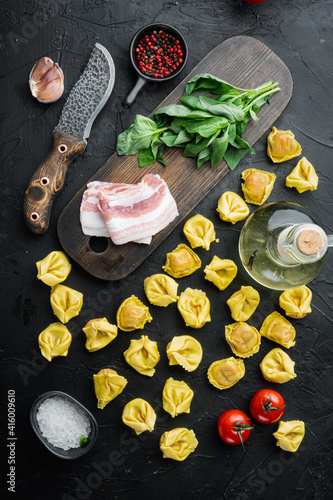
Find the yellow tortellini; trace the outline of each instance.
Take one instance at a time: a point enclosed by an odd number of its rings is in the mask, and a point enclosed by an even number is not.
[[[143,432],[148,431],[153,432],[156,420],[156,414],[154,410],[150,404],[146,401],[140,398],[136,398],[127,403],[124,408],[122,414],[122,420],[124,424],[134,429],[137,435],[141,434]]]
[[[50,300],[52,309],[54,313],[62,323],[66,323],[72,318],[78,315],[81,310],[83,303],[83,297],[82,293],[63,285],[59,284],[52,287]]]
[[[199,214],[197,214],[188,220],[183,227],[183,231],[187,239],[190,243],[192,248],[202,247],[207,250],[211,249],[210,248],[210,244],[216,240],[216,235],[213,223],[205,217]]]
[[[300,155],[302,150],[300,145],[296,141],[293,133],[289,130],[285,131],[281,130],[277,130],[274,126],[272,130],[267,139],[267,153],[274,163],[280,163],[291,159]]]
[[[186,459],[196,448],[198,444],[194,431],[186,428],[177,428],[170,431],[166,432],[161,436],[160,443],[160,448],[163,454],[163,458],[170,458],[178,461],[182,461]]]
[[[235,359],[233,356],[228,358],[224,359],[213,362],[210,366],[208,370],[208,378],[210,383],[214,386],[221,390],[230,388],[238,382],[245,374],[245,367],[244,363],[242,359]]]
[[[161,268],[174,278],[179,278],[190,275],[194,272],[201,267],[201,261],[197,254],[186,245],[184,244],[179,244],[176,249],[169,253],[168,252],[165,265]]]
[[[260,302],[260,298],[259,294],[253,287],[249,286],[242,286],[240,290],[236,291],[227,301],[227,303],[230,309],[232,318],[236,321],[247,321],[252,315],[255,311]]]
[[[297,376],[295,373],[294,368],[295,363],[291,359],[283,350],[279,348],[275,348],[268,353],[263,359],[260,365],[260,368],[265,379],[268,381],[276,383],[284,383],[289,381]]]
[[[186,371],[191,372],[197,369],[202,359],[203,351],[200,343],[196,339],[192,337],[187,335],[181,336],[175,336],[172,340],[167,346],[167,350],[166,350],[169,361],[170,366],[179,365],[183,367]]]
[[[312,291],[306,286],[304,285],[297,288],[285,290],[279,297],[279,304],[281,308],[285,310],[285,314],[291,318],[300,319],[305,317],[309,313],[311,313],[311,309]]]
[[[232,260],[228,259],[221,259],[215,255],[211,262],[205,267],[204,271],[206,280],[210,281],[216,285],[220,290],[225,290],[233,280],[236,276],[238,270],[236,264]]]
[[[267,199],[271,193],[273,189],[276,176],[272,173],[271,173],[251,168],[242,172],[241,176],[244,182],[242,185],[242,190],[244,194],[245,200],[248,203],[259,205],[263,204]]]
[[[143,375],[151,377],[155,374],[155,367],[160,360],[160,356],[156,342],[149,340],[148,336],[141,335],[141,339],[131,340],[129,348],[124,352],[124,356],[127,363],[138,372]]]
[[[238,322],[225,326],[225,337],[233,352],[237,356],[245,358],[249,357],[258,352],[260,347],[261,339],[261,335],[255,327],[251,326],[244,322]]]
[[[302,441],[304,437],[305,433],[305,426],[303,421],[295,420],[286,422],[280,421],[279,424],[278,429],[273,435],[277,440],[276,445],[280,447],[282,450],[290,452],[296,452]]]
[[[106,318],[97,318],[89,321],[82,330],[86,336],[86,342],[85,346],[88,351],[93,352],[103,348],[116,338],[118,331],[117,326],[109,323]]]
[[[174,417],[182,413],[190,413],[190,407],[194,394],[192,389],[183,381],[177,381],[170,377],[166,382],[162,392],[163,406],[164,410]]]
[[[137,329],[143,329],[145,324],[152,321],[152,317],[150,314],[148,307],[143,304],[136,296],[132,295],[132,296],[123,301],[118,310],[116,315],[117,319],[118,328],[124,331],[133,331]]]
[[[53,251],[47,255],[44,259],[36,263],[38,273],[37,278],[42,281],[49,286],[53,286],[62,282],[67,278],[71,270],[71,265],[69,260],[67,256],[64,252],[60,251]]]
[[[72,335],[65,326],[61,323],[56,322],[51,324],[44,330],[39,334],[38,341],[41,353],[48,361],[52,361],[53,357],[63,356],[67,356],[68,352],[72,339]]]
[[[280,314],[275,311],[266,317],[260,329],[260,334],[265,337],[272,341],[277,343],[288,349],[295,345],[295,337],[296,333],[295,329],[289,321]]]
[[[100,370],[97,374],[93,375],[95,394],[97,398],[98,402],[97,408],[103,409],[107,404],[118,396],[123,390],[127,384],[127,380],[122,376],[118,375],[116,371],[108,368]]]
[[[154,274],[144,280],[144,289],[147,297],[150,303],[161,307],[165,307],[173,302],[177,302],[178,299],[177,292],[179,284],[172,278],[163,274]]]
[[[299,193],[303,193],[305,191],[310,190],[312,191],[317,189],[318,185],[318,177],[314,168],[312,164],[304,157],[300,160],[299,160],[296,166],[286,178],[286,187],[295,187]]]
[[[230,191],[228,191],[223,193],[218,202],[217,210],[221,219],[225,221],[230,222],[233,224],[246,218],[249,214],[250,210],[245,201],[237,194]]]
[[[211,321],[210,312],[210,302],[205,293],[205,292],[196,289],[186,288],[185,292],[182,292],[177,303],[177,307],[183,318],[185,322],[186,326],[198,329],[205,325],[206,323]]]

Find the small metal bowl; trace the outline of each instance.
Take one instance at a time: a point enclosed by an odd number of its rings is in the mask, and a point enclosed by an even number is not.
[[[30,421],[33,429],[39,439],[49,451],[58,457],[63,459],[70,460],[76,459],[81,457],[88,453],[95,443],[98,435],[98,425],[94,417],[84,406],[71,396],[61,391],[49,391],[38,397],[33,404],[30,413]],[[83,447],[72,448],[68,450],[64,450],[49,443],[46,438],[42,434],[37,419],[37,412],[40,405],[45,401],[45,400],[57,396],[61,397],[73,403],[89,418],[91,426],[91,430],[87,440],[87,445]]]
[[[188,57],[188,47],[184,36],[175,28],[169,25],[161,23],[148,25],[140,29],[134,36],[130,44],[129,53],[131,62],[134,69],[138,75],[137,83],[134,86],[124,98],[122,103],[125,108],[130,108],[134,103],[140,90],[148,83],[162,83],[170,80],[178,76],[185,67]],[[158,78],[151,77],[142,73],[138,66],[136,58],[136,49],[140,40],[145,34],[155,30],[163,30],[179,39],[183,54],[182,58],[184,62],[173,73],[166,77]]]

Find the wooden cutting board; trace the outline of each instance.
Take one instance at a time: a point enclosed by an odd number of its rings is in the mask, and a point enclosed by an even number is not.
[[[82,234],[79,216],[80,205],[85,184],[62,211],[58,221],[58,233],[61,244],[68,255],[93,276],[107,280],[117,280],[125,277],[135,270],[157,247],[170,233],[225,175],[229,169],[223,160],[213,170],[207,163],[197,170],[195,158],[183,158],[181,148],[166,148],[164,155],[167,167],[164,167],[157,163],[142,168],[138,167],[137,156],[119,156],[115,152],[89,181],[96,180],[112,182],[133,183],[139,182],[146,173],[159,174],[166,182],[177,203],[179,216],[161,232],[154,236],[151,245],[130,243],[119,246],[114,245],[109,238],[105,252],[97,253],[90,248],[90,237]],[[258,114],[259,121],[249,123],[243,137],[252,145],[268,130],[283,111],[291,98],[293,85],[289,70],[279,57],[260,41],[248,36],[237,36],[226,40],[213,49],[174,90],[160,105],[163,106],[179,102],[188,80],[197,74],[210,73],[236,86],[243,88],[254,88],[270,80],[278,81],[281,91],[271,96],[270,105],[263,105]],[[221,185],[221,195],[224,190]]]

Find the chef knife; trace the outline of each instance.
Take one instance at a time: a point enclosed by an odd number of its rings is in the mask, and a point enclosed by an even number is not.
[[[101,45],[96,43],[83,73],[70,92],[65,104],[58,124],[54,130],[54,141],[52,149],[31,178],[25,194],[23,207],[25,223],[32,232],[39,234],[44,233],[48,228],[51,210],[54,199],[62,188],[67,170],[70,163],[75,158],[85,149],[92,125],[96,117],[107,101],[113,89],[115,77],[115,69],[113,60],[109,52]]]

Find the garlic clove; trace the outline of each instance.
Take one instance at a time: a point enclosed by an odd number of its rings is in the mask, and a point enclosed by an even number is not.
[[[64,89],[64,77],[63,72],[57,63],[55,64],[49,57],[43,57],[34,66],[31,71],[29,79],[29,85],[33,96],[37,98],[39,102],[46,103],[51,103],[56,101],[62,96]]]

